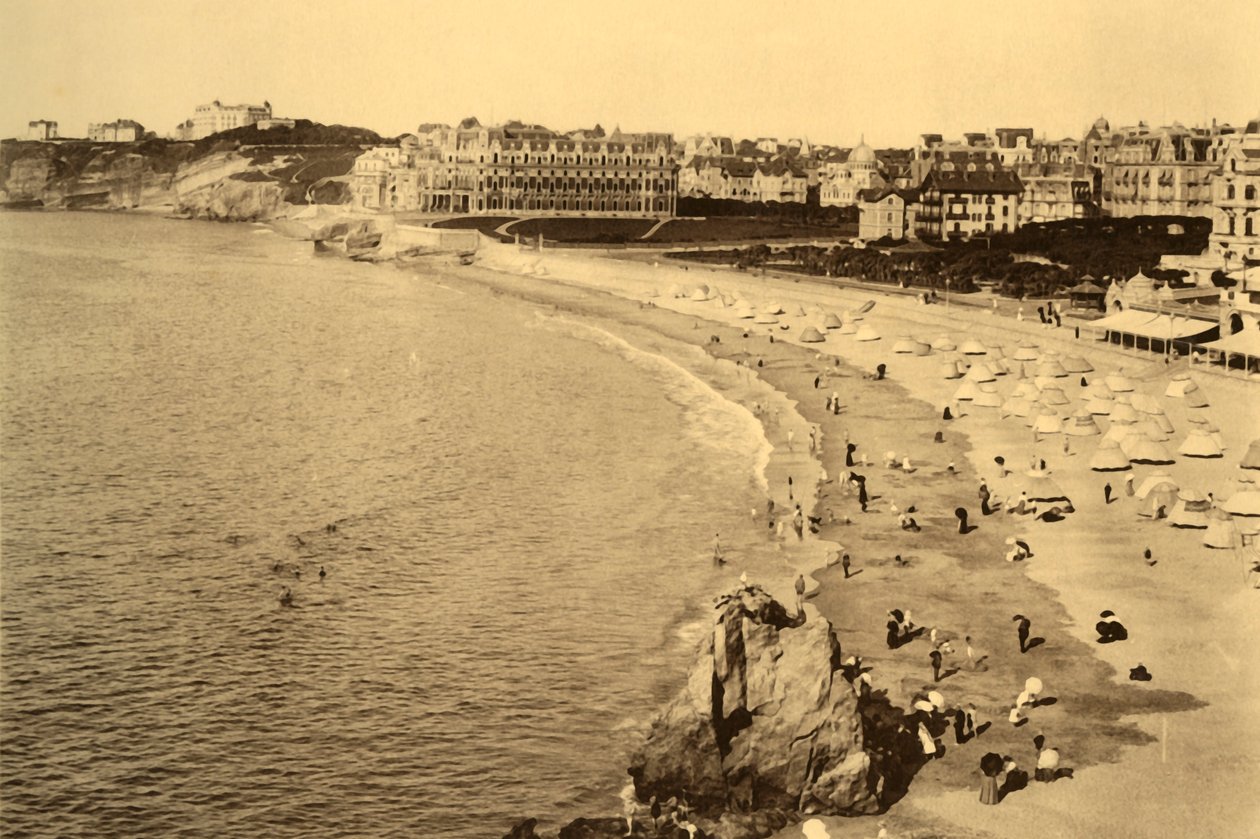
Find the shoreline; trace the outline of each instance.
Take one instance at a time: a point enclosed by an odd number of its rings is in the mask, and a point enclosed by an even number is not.
[[[1190,708],[1204,706],[1183,688],[1191,687],[1195,695],[1205,694],[1212,704],[1206,707],[1213,709],[1219,705],[1232,705],[1235,713],[1245,707],[1245,702],[1226,702],[1221,697],[1245,695],[1245,691],[1237,691],[1238,685],[1227,685],[1224,691],[1202,691],[1204,682],[1191,673],[1184,679],[1175,662],[1169,661],[1167,655],[1146,661],[1158,675],[1154,686],[1146,687],[1120,680],[1121,665],[1133,666],[1131,662],[1133,647],[1143,656],[1158,649],[1158,643],[1152,643],[1161,634],[1142,624],[1142,634],[1151,639],[1140,644],[1118,645],[1106,649],[1092,644],[1089,615],[1098,611],[1092,602],[1087,605],[1085,601],[1097,600],[1097,592],[1083,592],[1081,586],[1072,586],[1072,575],[1063,567],[1055,573],[1057,558],[1049,562],[1036,560],[1023,564],[1030,570],[1027,574],[1017,571],[1016,585],[1024,592],[1044,591],[1048,603],[1040,625],[1043,635],[1051,637],[1054,647],[1064,649],[1062,654],[1057,653],[1051,663],[1043,660],[1037,662],[1037,671],[1050,685],[1051,681],[1047,674],[1054,673],[1057,694],[1064,699],[1064,705],[1095,703],[1088,713],[1093,716],[1101,715],[1110,720],[1105,728],[1109,736],[1099,736],[1096,731],[1091,737],[1086,725],[1079,731],[1073,731],[1073,721],[1069,718],[1073,711],[1079,713],[1080,709],[1052,710],[1044,714],[1039,710],[1035,712],[1037,722],[1064,752],[1065,762],[1081,768],[1070,794],[1060,792],[1062,786],[1036,785],[1041,788],[1020,794],[1020,799],[1028,801],[1035,809],[1041,824],[1055,824],[1069,830],[1069,825],[1081,825],[1080,816],[1071,813],[1083,804],[1091,819],[1095,819],[1099,829],[1121,829],[1127,822],[1119,817],[1106,815],[1102,810],[1106,802],[1106,795],[1091,794],[1088,801],[1080,801],[1083,791],[1111,788],[1107,795],[1113,796],[1133,782],[1132,771],[1139,771],[1145,779],[1150,771],[1135,768],[1150,760],[1151,750],[1168,752],[1168,742],[1166,734],[1160,741],[1160,721],[1156,720],[1156,712],[1160,707],[1166,711],[1183,711],[1172,716],[1174,730],[1189,728],[1190,732],[1182,735],[1181,747],[1186,747],[1185,738],[1194,736],[1193,731],[1199,729],[1209,730],[1215,725],[1224,736],[1211,739],[1226,741],[1217,744],[1226,748],[1239,740],[1246,741],[1249,735],[1242,731],[1231,731],[1227,726],[1221,729],[1223,720],[1230,716],[1230,710],[1219,713],[1213,710],[1202,710],[1188,714],[1183,712]],[[696,276],[679,268],[660,268],[628,260],[600,259],[595,254],[572,255],[553,252],[520,252],[511,246],[503,246],[496,255],[499,270],[512,277],[517,272],[527,271],[535,276],[529,278],[532,282],[570,284],[589,289],[598,289],[631,300],[645,301],[652,288],[667,286],[672,282],[683,283],[700,281],[725,285],[755,286],[760,299],[782,296],[786,305],[791,297],[830,297],[839,301],[834,304],[842,309],[846,302],[853,303],[852,298],[869,298],[875,295],[866,290],[800,288],[800,284],[786,282],[772,278],[758,278],[738,275],[734,272],[701,272]],[[1029,818],[1026,809],[1015,805],[996,808],[981,808],[973,806],[974,789],[970,787],[973,770],[971,766],[951,766],[955,761],[945,760],[930,764],[916,780],[907,799],[895,805],[883,819],[891,826],[912,827],[917,824],[930,823],[939,827],[943,824],[953,825],[956,829],[974,831],[996,831],[995,835],[1020,835],[1028,825],[1021,825],[1021,817]],[[879,619],[884,609],[892,607],[896,602],[896,597],[908,597],[925,593],[921,590],[927,585],[929,595],[940,597],[947,592],[939,592],[938,579],[930,579],[925,583],[920,575],[914,574],[916,586],[895,595],[896,587],[882,592],[880,596],[891,599],[865,607],[848,601],[844,595],[846,591],[857,587],[841,579],[835,569],[817,574],[822,586],[819,595],[814,601],[815,608],[832,618],[842,642],[848,650],[855,647],[868,661],[876,661],[876,674],[883,675],[886,666],[892,677],[889,688],[909,693],[924,681],[923,675],[927,666],[921,665],[907,667],[893,657],[888,661],[880,661]],[[1106,372],[1105,364],[1118,354],[1127,371],[1153,367],[1150,360],[1140,360],[1105,346],[1096,346],[1091,342],[1078,342],[1071,340],[1069,331],[1062,335],[1046,335],[1042,330],[1022,328],[1033,325],[1021,324],[1014,329],[1002,329],[1010,325],[995,319],[993,323],[969,324],[962,321],[981,319],[968,317],[962,312],[960,318],[949,312],[924,312],[922,307],[905,311],[908,307],[899,307],[879,297],[879,306],[886,310],[890,309],[895,323],[922,333],[925,328],[959,333],[960,328],[987,341],[1001,341],[1008,345],[1008,354],[1013,348],[1012,333],[1042,339],[1039,343],[1065,346],[1079,353],[1103,357],[1097,376]],[[992,559],[1001,553],[1000,539],[995,544],[991,539],[988,558],[977,561],[968,557],[967,553],[979,546],[980,538],[969,537],[966,546],[947,544],[950,519],[948,515],[937,510],[930,515],[920,515],[918,519],[925,532],[934,534],[946,547],[942,552],[920,551],[919,565],[930,571],[930,577],[947,577],[951,574],[964,574],[969,581],[987,561],[992,566]],[[961,448],[955,451],[956,474],[952,479],[966,487],[959,497],[970,497],[969,508],[975,513],[974,484],[968,482],[983,474],[991,446],[987,443],[988,431],[995,423],[976,424],[979,417],[974,416],[943,424],[948,444],[953,444],[955,438],[961,438]],[[1215,802],[1222,805],[1217,812],[1218,827],[1222,829],[1238,825],[1239,801],[1229,794],[1223,775],[1229,774],[1236,782],[1239,770],[1245,774],[1255,773],[1256,768],[1254,760],[1249,761],[1241,755],[1234,755],[1242,762],[1234,765],[1234,771],[1230,773],[1202,765],[1202,761],[1194,757],[1194,772],[1170,772],[1168,782],[1170,790],[1180,789],[1187,776],[1192,774],[1201,779],[1195,786],[1197,793],[1181,800],[1196,800],[1203,804],[1204,799],[1196,797],[1199,789],[1210,798],[1215,794]],[[916,361],[920,367],[939,365],[939,357],[910,360],[903,356],[892,356],[889,345],[894,337],[885,330],[885,341],[873,342],[878,348],[875,352],[851,341],[844,342],[829,335],[827,342],[796,351],[804,356],[798,357],[796,364],[806,366],[810,354],[830,356],[839,351],[845,365],[870,368],[878,357],[891,363],[893,379],[898,379],[902,371]],[[781,370],[773,363],[760,374],[772,386],[784,393],[785,400],[795,398],[806,421],[823,426],[823,468],[830,474],[839,474],[833,465],[840,448],[831,441],[842,439],[838,434],[838,426],[828,429],[829,422],[824,416],[819,423],[822,406],[801,401],[807,391],[807,384],[800,381],[800,370],[795,370],[797,381],[791,381],[794,372],[785,364]],[[914,412],[925,427],[941,426],[937,409],[942,402],[939,396],[947,388],[952,391],[957,382],[929,383],[912,376],[909,380],[902,378],[909,385],[925,385],[912,393],[922,407]],[[882,443],[881,420],[887,418],[872,414],[867,416],[841,415],[845,423],[863,421],[865,426],[853,438],[865,448],[869,459],[877,461]],[[710,317],[719,316],[717,311],[702,311],[707,307],[712,310],[713,304],[692,303],[688,301],[659,298],[661,304],[678,310],[678,315],[687,318],[705,318],[704,330],[710,329],[709,323],[726,323]],[[1132,616],[1145,617],[1144,610],[1134,608],[1132,592],[1127,592],[1119,579],[1103,581],[1116,590],[1109,596],[1117,599],[1107,600],[1127,618],[1132,629],[1136,622]],[[886,474],[882,467],[868,467],[866,472],[882,484],[886,481],[892,488],[887,492],[894,500],[908,492],[922,498],[923,491],[900,481],[895,473]],[[833,836],[863,835],[862,831],[872,831],[871,822],[866,819],[844,819],[840,820],[827,820]],[[1193,817],[1176,806],[1177,796],[1165,794],[1157,800],[1164,802],[1158,809],[1169,824],[1178,823],[1177,815],[1185,825],[1191,825]],[[930,468],[940,471],[942,464],[931,443],[924,444],[922,453],[914,456],[920,448],[920,443],[914,442],[912,456],[916,464],[924,464],[919,468],[921,473]],[[830,541],[839,540],[847,542],[871,538],[867,526],[851,532],[840,531],[842,524],[823,528],[821,536]],[[987,631],[976,640],[983,653],[992,650],[991,668],[998,665],[998,648],[1005,640],[997,637],[986,637]],[[881,576],[881,590],[890,583],[888,565],[873,564],[865,571],[869,575],[863,583],[869,588],[876,574]],[[1057,531],[1047,531],[1042,527],[1036,531],[1036,540],[1047,555],[1052,553],[1045,540],[1065,533],[1065,526],[1060,524]],[[1019,763],[1024,766],[1030,766],[1027,756],[1031,746],[1017,744],[1032,737],[1032,730],[1025,736],[1021,730],[1014,739],[1008,741],[1011,749],[1020,748],[1026,753]],[[888,542],[899,543],[907,537],[899,532],[894,520],[892,527],[882,527],[882,537]],[[1092,528],[1078,541],[1077,549],[1087,542],[1097,551],[1102,533]],[[820,490],[818,497],[820,502],[831,504],[845,500],[832,495],[835,485],[831,484]],[[1011,682],[1007,686],[988,688],[996,696],[1008,692],[1012,697],[1019,689],[1021,683],[1007,679]],[[1073,673],[1069,681],[1081,683],[1076,686],[1077,696],[1072,696],[1059,683],[1062,674]],[[868,613],[864,622],[846,621],[843,616],[851,610],[865,608]],[[1240,382],[1216,378],[1211,386],[1215,390],[1219,385],[1223,390],[1235,391]],[[986,718],[992,721],[996,730],[1008,726],[1004,719],[995,718],[1001,708],[994,706]],[[878,323],[887,322],[886,312],[877,307],[870,320]],[[966,600],[952,604],[953,611],[965,615],[969,608]],[[1074,485],[1088,483],[1099,475],[1087,473],[1083,478],[1077,478],[1072,481]],[[1014,635],[1009,623],[1000,630],[993,626],[993,634]],[[1246,397],[1246,390],[1239,393],[1222,393],[1220,398],[1229,402],[1231,397]],[[1251,675],[1245,671],[1238,675],[1244,687]],[[860,380],[850,382],[859,391],[867,390]],[[1148,531],[1136,534],[1136,538],[1150,539],[1152,534]],[[710,348],[722,351],[729,346],[724,337],[724,343]],[[1226,763],[1235,758],[1223,759],[1217,751],[1217,761]],[[870,514],[861,518],[861,525],[868,525]],[[1183,627],[1187,635],[1194,635],[1193,627]],[[855,567],[861,569],[867,560],[864,556]],[[1185,535],[1180,533],[1167,534],[1159,532],[1160,537]],[[810,308],[819,311],[815,300],[810,300]],[[788,341],[777,341],[774,346],[788,346]],[[1236,596],[1245,597],[1235,585],[1233,590]],[[1231,451],[1236,458],[1242,451],[1231,447]],[[1003,662],[1002,666],[1023,666],[1012,662]],[[922,645],[910,645],[919,647],[925,657],[927,648]],[[1199,820],[1192,822],[1201,827],[1203,823],[1200,812]],[[1021,426],[1018,433],[1027,436],[1027,430]],[[847,394],[844,403],[847,409],[851,401]],[[948,613],[947,609],[938,613],[943,619]],[[988,528],[989,520],[978,522]],[[1128,582],[1127,577],[1132,569],[1127,569],[1124,582]],[[1034,634],[1038,633],[1038,624],[1034,623]],[[997,574],[1003,573],[1001,566],[997,566]],[[974,413],[982,415],[981,409],[974,409]],[[924,539],[920,536],[914,540],[922,543]],[[886,558],[879,558],[875,562],[886,562]],[[978,677],[974,681],[984,681],[986,677]],[[961,751],[967,751],[968,747],[956,747]],[[884,390],[892,390],[900,385],[894,385]],[[953,555],[963,550],[963,557]],[[796,835],[789,830],[782,835]],[[934,622],[949,623],[949,619]],[[1193,746],[1188,751],[1198,753]],[[903,442],[899,452],[907,446]],[[1012,463],[1018,462],[1016,458],[1010,458]],[[1080,571],[1073,564],[1072,571]],[[1010,699],[1002,700],[1009,706]],[[1211,394],[1215,403],[1217,394]],[[1008,622],[1010,611],[1003,609],[1007,614]],[[1108,694],[1121,695],[1119,699]],[[1126,533],[1130,537],[1135,537],[1134,533]],[[884,686],[877,680],[877,687]],[[1130,525],[1142,526],[1130,521]],[[959,631],[950,635],[962,635]],[[1088,783],[1080,783],[1084,779],[1088,779]],[[991,591],[986,596],[997,594]],[[1238,653],[1236,644],[1233,652]],[[750,291],[749,299],[754,299]],[[1139,478],[1144,474],[1139,470]],[[1000,565],[1010,567],[1005,562]],[[932,336],[926,333],[925,339]],[[1101,485],[1102,479],[1095,482]],[[1080,519],[1086,518],[1078,513]],[[946,508],[952,510],[952,504]],[[930,610],[936,612],[935,606]],[[846,625],[855,623],[862,625]]]

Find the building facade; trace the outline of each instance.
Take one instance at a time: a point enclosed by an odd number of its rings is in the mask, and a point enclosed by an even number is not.
[[[1008,170],[992,168],[976,168],[950,171],[934,170],[928,174],[920,191],[922,208],[916,219],[916,225],[921,236],[940,239],[967,238],[1014,231],[1018,224],[1018,209],[1023,187],[1018,175]]]
[[[180,128],[181,139],[197,140],[210,135],[270,119],[272,115],[270,103],[265,101],[261,106],[245,104],[224,106],[218,99],[210,103],[197,106],[191,119]]]
[[[1195,217],[1210,217],[1212,213],[1211,196],[1211,179],[1217,167],[1209,153],[1214,144],[1212,134],[1201,129],[1192,131],[1179,125],[1142,131],[1123,138],[1114,153],[1114,161],[1104,170],[1102,203],[1103,211],[1112,216],[1125,217],[1144,215],[1175,215]]]
[[[1082,165],[1071,165],[1033,164],[1020,167],[1017,173],[1024,189],[1019,202],[1019,224],[1089,218],[1099,214],[1094,200],[1092,180],[1086,167]]]
[[[1212,180],[1212,231],[1209,238],[1209,247],[1224,263],[1226,269],[1239,266],[1243,259],[1260,260],[1260,118],[1249,123],[1245,133],[1225,152],[1221,172]]]
[[[58,125],[57,121],[39,120],[28,122],[28,127],[27,140],[49,140],[58,138]]]
[[[915,237],[915,210],[919,197],[917,191],[896,189],[888,185],[882,188],[863,190],[859,195],[859,238],[865,241],[874,241],[885,238],[900,240]]]
[[[373,148],[357,159],[352,177],[352,193],[357,207],[367,210],[411,209],[426,212],[482,214],[504,212],[557,215],[672,216],[676,210],[677,170],[673,160],[673,140],[669,134],[623,134],[616,130],[608,138],[576,140],[561,136],[541,127],[513,123],[486,127],[470,118],[456,127],[426,126],[425,136],[408,136],[396,148]]]
[[[97,142],[134,142],[144,138],[145,129],[141,124],[133,120],[120,119],[113,122],[105,123],[90,123],[88,129],[88,139]]]

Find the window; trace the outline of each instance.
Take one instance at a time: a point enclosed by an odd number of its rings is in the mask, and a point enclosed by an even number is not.
[[[1254,235],[1253,224],[1253,218],[1249,216],[1245,220],[1244,235],[1249,236]]]
[[[1235,199],[1235,187],[1233,184],[1229,184],[1226,189],[1226,198],[1230,200]]]
[[[1255,200],[1256,196],[1256,188],[1252,185],[1247,185],[1244,190],[1244,196],[1246,200],[1251,201]]]

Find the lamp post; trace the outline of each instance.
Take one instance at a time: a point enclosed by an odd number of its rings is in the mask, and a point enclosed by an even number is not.
[[[950,307],[950,298],[949,296],[951,281],[948,277],[945,281],[945,290],[946,292],[945,297],[947,317],[949,315]]]

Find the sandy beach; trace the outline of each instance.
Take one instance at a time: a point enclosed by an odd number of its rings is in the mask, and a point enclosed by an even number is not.
[[[844,650],[872,666],[872,686],[902,708],[932,680],[927,634],[891,651],[883,641],[888,609],[912,610],[914,622],[951,641],[939,689],[951,706],[974,704],[987,731],[962,746],[946,735],[944,755],[921,769],[907,796],[881,817],[823,820],[834,837],[874,836],[883,823],[891,836],[1245,836],[1260,822],[1260,810],[1248,792],[1260,779],[1254,699],[1260,680],[1250,640],[1260,624],[1260,611],[1236,552],[1203,547],[1203,532],[1136,515],[1140,499],[1124,494],[1124,472],[1099,473],[1087,466],[1103,435],[1067,438],[1055,432],[1037,441],[1024,419],[952,399],[962,380],[943,378],[940,351],[919,357],[892,352],[897,338],[978,340],[1011,356],[1021,342],[1088,361],[1090,383],[1118,370],[1161,403],[1175,431],[1165,445],[1175,452],[1194,414],[1219,426],[1222,459],[1177,458],[1172,466],[1133,466],[1135,486],[1162,467],[1178,485],[1225,497],[1236,488],[1238,460],[1260,430],[1260,393],[1253,382],[1192,369],[1208,407],[1195,409],[1163,393],[1178,366],[1074,335],[1070,318],[1057,330],[970,305],[924,306],[907,297],[726,270],[603,257],[597,252],[530,251],[489,245],[474,268],[459,275],[507,293],[627,324],[638,343],[668,338],[670,358],[759,417],[774,451],[765,466],[767,493],[780,513],[805,497],[804,511],[823,522],[817,537],[766,528],[765,510],[748,513],[761,526],[738,536],[775,540],[785,561],[777,573],[759,568],[757,580],[789,604],[797,572],[811,578],[810,606],[835,623]],[[990,750],[1009,755],[1031,773],[1035,734],[1044,734],[1076,776],[1013,793],[995,808],[978,804],[979,757]],[[1029,483],[1028,468],[1040,460],[1075,509],[1058,522],[1004,512],[982,516],[977,493],[983,479],[995,498],[1015,499]],[[1006,715],[1028,676],[1041,678],[1053,703],[1030,709],[1027,723],[1014,728]],[[869,342],[823,328],[823,314],[854,312],[869,299],[876,304],[859,322],[881,336]],[[846,438],[856,445],[871,497],[865,514],[842,480]],[[738,319],[719,295],[785,308],[776,325]],[[1100,646],[1093,626],[1102,610],[1112,610],[1129,630],[1129,640]],[[1051,381],[1069,398],[1068,415],[1084,404],[1079,374]],[[1016,613],[1029,617],[1036,646],[1021,654],[1012,620]],[[1034,555],[1021,563],[1003,560],[1010,536],[1027,541]],[[1016,387],[1018,363],[993,384],[1004,399]],[[703,283],[717,296],[704,301],[670,296]],[[904,531],[896,514],[912,505],[920,533]],[[909,458],[914,472],[884,467],[886,452]],[[974,530],[959,535],[954,509],[965,506]],[[803,326],[818,326],[825,342],[799,343]],[[1141,663],[1153,674],[1150,682],[1129,681],[1129,670]],[[851,578],[834,564],[842,551],[853,558]],[[739,574],[738,542],[729,544],[731,574]],[[844,406],[838,416],[824,407],[833,390]],[[885,381],[864,378],[880,362],[888,366]],[[1002,455],[1011,474],[1002,477],[993,457]],[[1111,504],[1102,501],[1106,482],[1116,491]],[[810,427],[817,428],[818,450],[810,452]],[[1023,369],[1032,382],[1036,361]],[[946,404],[957,418],[941,419]]]

